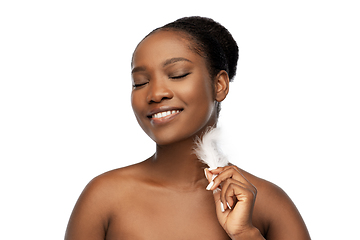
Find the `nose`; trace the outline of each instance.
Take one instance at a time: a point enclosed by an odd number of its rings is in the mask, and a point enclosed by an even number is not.
[[[153,79],[153,80],[149,82],[149,88],[147,97],[147,101],[148,103],[152,103],[153,102],[158,103],[166,99],[170,99],[173,98],[173,93],[170,88],[166,84],[164,81],[158,80]]]

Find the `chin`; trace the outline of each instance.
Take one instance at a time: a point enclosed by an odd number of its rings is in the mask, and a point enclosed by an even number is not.
[[[189,141],[192,143],[194,142],[195,136],[199,136],[206,130],[208,126],[212,126],[215,124],[207,124],[200,127],[193,129],[185,129],[187,128],[180,129],[176,129],[172,128],[162,132],[160,131],[149,133],[148,134],[148,135],[157,145],[162,146],[170,145],[182,142]]]
[[[213,126],[216,124],[217,120],[216,116],[213,111],[208,110],[200,114],[199,115],[199,111],[191,114],[192,118],[187,118],[187,115],[185,115],[185,111],[179,114],[177,118],[172,119],[172,120],[167,122],[154,124],[149,121],[138,121],[140,125],[143,130],[157,145],[162,146],[170,145],[186,141],[194,142],[195,136],[199,136],[206,130],[208,126]]]
[[[162,146],[171,145],[188,139],[192,137],[190,136],[179,136],[179,134],[167,134],[169,133],[165,134],[159,135],[161,134],[153,135],[149,135],[150,137],[157,145]]]

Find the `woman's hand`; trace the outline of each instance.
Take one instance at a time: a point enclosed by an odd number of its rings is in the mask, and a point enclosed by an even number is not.
[[[228,166],[226,167],[222,167],[212,170],[207,169],[205,170],[209,184],[206,190],[213,190],[214,200],[215,200],[217,216],[220,223],[229,236],[233,239],[258,239],[264,239],[261,235],[258,229],[253,226],[252,221],[252,216],[257,193],[257,189],[244,177],[236,166]]]

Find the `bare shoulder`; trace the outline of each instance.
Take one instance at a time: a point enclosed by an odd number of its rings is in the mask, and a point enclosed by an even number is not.
[[[257,198],[257,203],[262,204],[266,202],[266,205],[276,205],[282,203],[292,203],[291,199],[288,196],[280,187],[268,181],[253,175],[241,169],[242,174],[256,187],[258,191]]]
[[[95,201],[98,201],[98,204],[107,206],[108,215],[109,213],[114,211],[113,210],[114,205],[118,205],[119,200],[123,203],[129,198],[129,194],[133,193],[136,186],[137,190],[146,184],[146,179],[143,178],[144,174],[143,162],[106,172],[98,176],[91,180],[85,188],[82,194],[87,199]]]
[[[270,182],[255,176],[245,171],[240,169],[245,178],[253,184],[257,189],[257,196],[253,216],[253,221],[262,227],[266,233],[266,239],[297,239],[301,240],[310,239],[310,237],[305,224],[300,214],[292,200],[286,193],[285,191],[278,186]]]
[[[106,191],[114,192],[113,191],[118,189],[125,190],[130,185],[135,184],[135,182],[142,180],[138,177],[141,176],[142,167],[142,163],[136,164],[121,168],[112,170],[104,173],[98,176],[91,180],[86,188],[89,188],[91,192],[91,190],[100,191],[103,193]]]
[[[66,240],[75,239],[104,239],[109,223],[111,220],[114,208],[119,205],[119,200],[128,199],[124,197],[133,187],[140,180],[135,176],[142,176],[137,173],[141,170],[141,164],[137,164],[131,166],[110,171],[100,175],[91,180],[84,189],[79,198],[74,208],[69,221],[66,233]]]

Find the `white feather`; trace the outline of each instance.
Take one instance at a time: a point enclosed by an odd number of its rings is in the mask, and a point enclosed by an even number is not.
[[[208,165],[210,169],[215,169],[218,167],[223,167],[228,165],[228,160],[222,153],[218,147],[218,146],[217,142],[220,136],[220,129],[218,128],[209,127],[202,137],[201,140],[198,136],[195,140],[196,148],[194,149],[196,154],[200,161]]]

